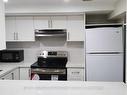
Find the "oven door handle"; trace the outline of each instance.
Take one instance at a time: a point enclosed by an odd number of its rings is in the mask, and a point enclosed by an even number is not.
[[[66,74],[66,72],[67,74],[66,69],[31,69],[31,73],[38,74]]]

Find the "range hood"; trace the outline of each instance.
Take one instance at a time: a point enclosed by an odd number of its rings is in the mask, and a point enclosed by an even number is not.
[[[35,31],[35,35],[36,37],[49,36],[66,36],[67,34],[66,29],[43,29],[39,30],[41,29],[36,29]]]

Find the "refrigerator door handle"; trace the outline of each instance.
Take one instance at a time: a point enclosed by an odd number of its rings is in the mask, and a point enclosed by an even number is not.
[[[92,52],[90,53],[86,53],[89,54],[121,54],[121,52]]]

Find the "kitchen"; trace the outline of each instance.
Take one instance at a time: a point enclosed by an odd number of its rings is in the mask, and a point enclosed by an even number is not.
[[[74,85],[68,82],[80,83],[87,81],[110,82],[126,82],[125,63],[125,43],[125,39],[125,32],[121,31],[123,26],[127,24],[125,19],[126,13],[126,8],[125,0],[100,1],[100,0],[87,1],[77,0],[72,1],[66,0],[56,0],[52,1],[46,0],[37,0],[39,1],[31,0],[24,1],[22,0],[9,0],[5,4],[5,15],[4,12],[4,8],[2,0],[1,0],[1,4],[3,9],[1,13],[2,23],[1,25],[4,25],[4,21],[6,26],[0,26],[3,32],[5,27],[6,33],[1,32],[2,36],[0,37],[1,45],[0,47],[2,51],[1,61],[7,61],[0,63],[0,78],[3,83],[8,80],[18,80],[14,82],[17,83],[19,80],[24,82],[23,79],[28,81],[33,80],[40,80],[38,82],[46,84],[43,80],[51,80],[57,84],[57,80],[66,80],[65,85],[67,81],[70,85]],[[104,26],[107,31],[111,32],[116,31],[116,34],[106,32],[101,34],[100,31],[99,37],[93,36],[96,38],[93,40],[88,38],[92,36],[89,31],[91,28],[94,29],[98,28],[103,29]],[[9,56],[9,54],[17,55],[21,58],[21,62],[7,62],[8,60],[15,56]],[[100,48],[104,50],[97,51],[89,52],[89,49],[93,49],[94,46],[99,46],[95,49]],[[105,61],[103,65],[101,69],[98,69],[100,65],[95,62],[101,62]],[[100,44],[105,46],[101,48],[99,43],[95,42],[101,40],[100,43],[104,42],[106,44]],[[97,55],[97,56],[101,55],[99,58],[95,56],[91,58],[89,53]],[[106,65],[106,61],[112,64],[110,65]],[[57,64],[57,61],[63,65]],[[44,77],[39,73],[43,73]],[[4,38],[5,33],[7,38]],[[96,60],[92,63],[91,60]],[[53,60],[56,64],[54,66]],[[104,6],[100,6],[101,3]],[[100,58],[105,60],[99,60]],[[33,81],[33,87],[35,82]],[[53,64],[51,67],[51,62]],[[110,29],[111,31],[107,30]],[[107,50],[106,45],[108,48]],[[57,4],[60,3],[60,5]]]

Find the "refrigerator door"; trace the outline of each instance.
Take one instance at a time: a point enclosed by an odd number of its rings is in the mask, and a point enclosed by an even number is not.
[[[123,82],[123,54],[87,54],[86,57],[86,75],[87,81],[99,81],[114,82]]]
[[[114,28],[110,27],[108,28],[98,28],[86,29],[86,51],[87,53],[92,52],[123,52],[123,48],[122,37],[122,29],[121,27],[117,28]]]

